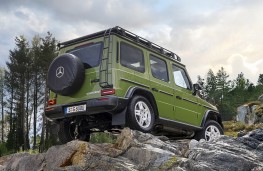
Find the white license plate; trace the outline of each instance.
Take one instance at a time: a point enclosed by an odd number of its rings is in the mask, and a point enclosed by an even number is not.
[[[66,114],[71,113],[81,112],[86,111],[86,104],[82,105],[80,105],[67,107],[65,108],[65,112]]]

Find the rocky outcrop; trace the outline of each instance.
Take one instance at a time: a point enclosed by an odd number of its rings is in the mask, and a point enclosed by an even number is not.
[[[259,101],[254,101],[256,102],[251,102],[238,107],[237,110],[236,122],[237,121],[239,121],[244,123],[250,125],[257,123],[263,123],[263,103]]]
[[[236,171],[241,171],[251,170],[256,171],[263,170],[263,129],[259,129],[251,132],[243,137],[235,138],[223,136],[216,140],[209,142],[202,141],[198,142],[193,140],[177,140],[173,141],[169,140],[165,137],[158,137],[125,128],[118,137],[116,143],[112,144],[105,143],[99,144],[93,144],[86,142],[74,140],[64,145],[51,147],[46,153],[31,155],[27,153],[20,153],[0,158],[1,170],[20,170],[24,171],[33,170],[54,170],[59,171],[66,170],[70,171],[91,170],[139,170],[158,170],[191,171],[215,170]]]
[[[258,97],[258,101],[263,102],[263,93],[262,95]]]
[[[245,136],[237,138],[230,137],[226,136],[222,136],[218,139],[214,141],[210,142],[206,142],[200,143],[189,152],[188,159],[181,162],[178,167],[184,170],[203,170],[210,171],[214,170],[235,171],[263,171],[263,129],[259,129],[249,133]]]
[[[128,128],[124,128],[118,137],[115,144],[109,144],[105,143],[101,144],[92,144],[87,142],[74,140],[64,145],[62,145],[51,147],[47,152],[42,154],[30,155],[27,153],[20,153],[9,156],[9,159],[2,163],[2,167],[6,170],[18,171],[19,170],[25,171],[34,170],[92,170],[142,170],[157,169],[160,167],[172,158],[176,156],[183,156],[187,149],[189,140],[182,140],[175,143],[168,142],[166,137],[156,137],[150,134],[146,134],[138,131],[133,131]]]

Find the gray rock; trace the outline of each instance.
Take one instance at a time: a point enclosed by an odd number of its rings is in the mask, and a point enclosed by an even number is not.
[[[182,140],[170,141],[165,138],[159,139],[153,135],[135,131],[125,128],[118,137],[115,144],[93,144],[75,140],[63,145],[51,147],[46,153],[31,155],[27,153],[22,153],[0,158],[0,170],[24,171],[33,170],[39,170],[48,171],[50,170],[63,171],[106,170],[128,171],[145,170],[158,170],[181,171],[213,171],[217,170],[232,171],[247,171],[245,170],[259,171],[263,171],[263,128],[252,131],[244,136],[236,138],[224,136],[210,142],[190,140]]]
[[[260,122],[261,118],[257,115],[255,111],[258,107],[258,105],[251,105],[253,106],[245,105],[241,105],[243,106],[239,106],[237,109],[236,121],[239,121],[249,125],[252,125],[256,123]]]
[[[263,93],[262,95],[258,97],[258,101],[263,102]]]
[[[249,106],[245,105],[241,105],[243,106],[239,106],[237,109],[237,113],[236,120],[244,123],[246,122],[246,116],[251,113],[250,112]]]
[[[257,129],[252,131],[247,134],[247,136],[255,139],[262,142],[263,140],[263,128],[259,128],[261,129]]]
[[[237,137],[241,137],[245,135],[246,135],[246,131],[242,130],[244,131],[239,131],[237,135]]]
[[[210,142],[199,143],[196,147],[190,150],[189,156],[188,160],[184,161],[177,166],[185,170],[194,170],[198,171],[205,170],[213,170],[236,171],[242,171],[257,170],[263,167],[263,153],[261,147],[262,142],[250,136],[248,136],[237,138],[223,136],[218,139],[214,141]],[[257,131],[255,131],[253,135],[257,137],[263,133],[261,129]]]
[[[45,153],[33,155],[25,154],[19,154],[13,155],[12,159],[7,162],[3,167],[8,170],[18,170],[22,171],[35,170],[44,170],[42,171],[51,170],[97,170],[114,170],[138,170],[157,169],[172,157],[182,155],[181,150],[186,148],[180,146],[181,143],[170,142],[161,140],[151,134],[148,134],[137,131],[133,131],[127,128],[125,128],[118,137],[115,144],[92,144],[81,141],[72,141],[64,145],[54,146],[52,147]]]
[[[197,146],[197,145],[199,142],[197,140],[193,139],[189,142],[189,148],[190,150]]]

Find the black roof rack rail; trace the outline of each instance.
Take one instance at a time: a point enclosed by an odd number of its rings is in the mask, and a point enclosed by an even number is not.
[[[179,62],[181,62],[181,58],[176,54],[171,51],[160,46],[152,42],[133,33],[118,26],[114,27],[113,27],[111,31],[112,34],[116,34],[120,36],[124,37],[135,42],[153,50],[154,51],[170,58],[175,60]],[[75,39],[61,43],[58,44],[59,47],[69,46],[70,45],[81,42],[85,41],[92,38],[104,36],[105,30],[104,30],[102,31],[85,36]]]

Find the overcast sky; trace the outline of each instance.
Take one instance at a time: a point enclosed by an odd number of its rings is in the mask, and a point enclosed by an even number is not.
[[[238,73],[243,72],[249,80],[256,84],[259,74],[263,74],[263,0],[159,0],[55,0],[51,1],[43,0],[0,0],[0,66],[5,66],[5,62],[8,60],[9,50],[14,48],[14,40],[16,36],[23,35],[30,40],[36,33],[43,37],[48,30],[61,42],[102,30],[118,25],[124,28],[150,40],[178,54],[182,59],[182,63],[186,64],[193,81],[196,81],[197,75],[205,76],[209,68],[213,69],[216,73],[222,65],[230,75],[230,79],[236,78]]]

